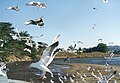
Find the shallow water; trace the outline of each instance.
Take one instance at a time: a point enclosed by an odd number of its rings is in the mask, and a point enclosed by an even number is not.
[[[64,59],[54,59],[53,63],[54,62],[61,63],[80,63],[93,64],[99,64],[103,65],[107,62],[106,61],[111,65],[120,65],[120,57],[113,57],[112,59],[108,58],[109,59],[101,58],[72,58],[69,60],[65,62],[64,61]]]

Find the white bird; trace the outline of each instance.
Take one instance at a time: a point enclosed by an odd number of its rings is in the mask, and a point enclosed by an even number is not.
[[[64,83],[62,79],[60,77],[58,78],[60,82],[60,83]]]
[[[54,82],[51,78],[50,83],[54,83]]]
[[[29,20],[24,23],[26,25],[31,25],[29,24],[36,25],[40,26],[40,28],[44,27],[44,24],[43,17],[40,18],[32,20]]]
[[[3,71],[6,71],[6,64],[2,65],[0,65],[0,76],[7,76],[5,72]]]
[[[114,55],[114,53],[112,51],[109,56],[110,56],[111,59]]]
[[[56,40],[57,42],[60,36],[60,34],[59,34],[55,36],[51,43],[52,45]]]
[[[81,78],[83,82],[87,82],[86,81],[82,75],[80,73],[80,78]]]
[[[75,78],[75,76],[76,75],[72,74],[72,77]]]
[[[115,79],[114,82],[115,83],[117,83]]]
[[[87,70],[90,71],[91,67],[87,67]]]
[[[84,77],[87,77],[86,74],[83,74]]]
[[[19,11],[20,10],[18,5],[16,6],[12,7],[14,6],[6,8],[8,10],[12,10]]]
[[[102,39],[98,39],[98,41],[102,42],[103,40]]]
[[[108,83],[109,81],[110,80],[115,76],[116,72],[115,70],[114,72],[107,77],[103,77],[101,73],[101,76],[100,77],[96,76],[93,72],[92,75],[93,76],[98,79],[99,82],[104,83]]]
[[[31,50],[27,48],[24,48],[24,51],[26,51],[30,53],[31,53]]]
[[[30,6],[35,6],[39,8],[46,8],[46,5],[44,3],[32,1],[28,3],[25,5]]]
[[[70,77],[70,82],[73,83],[74,83],[74,79],[73,81],[72,77]]]
[[[49,45],[47,43],[41,42],[37,42],[38,44],[38,48],[39,46],[42,47],[47,47]]]
[[[99,10],[98,9],[94,7],[93,9],[95,10]]]
[[[45,75],[47,71],[48,72],[52,75],[50,76],[53,77],[53,74],[47,67],[52,61],[57,53],[58,53],[59,50],[57,48],[55,51],[55,48],[59,45],[59,41],[54,41],[54,43],[45,49],[42,54],[41,58],[38,62],[34,63],[33,63],[29,66],[32,67],[36,68],[40,70],[42,70],[41,78],[42,76],[42,79]]]
[[[103,0],[103,3],[108,3],[108,0]]]
[[[0,64],[0,83],[8,83],[7,70],[9,69],[6,68],[6,64],[4,63],[5,64]]]

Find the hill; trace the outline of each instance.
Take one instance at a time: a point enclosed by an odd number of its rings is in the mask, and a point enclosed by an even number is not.
[[[120,50],[120,46],[116,45],[112,46],[108,46],[109,50],[111,51],[114,50],[112,51],[116,51]]]

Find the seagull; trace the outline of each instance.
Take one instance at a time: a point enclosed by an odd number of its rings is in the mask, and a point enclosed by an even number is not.
[[[25,5],[30,6],[35,6],[39,8],[46,8],[46,5],[44,3],[32,1],[28,3]]]
[[[97,24],[94,24],[92,29],[95,29],[96,25]]]
[[[97,8],[93,8],[95,10],[99,10]]]
[[[38,47],[47,47],[49,45],[47,43],[41,42],[36,42],[38,43]]]
[[[102,39],[98,39],[98,41],[102,42]]]
[[[84,44],[82,41],[78,41],[78,45],[79,43]]]
[[[103,3],[108,3],[108,0],[103,0]]]
[[[12,10],[19,11],[20,10],[18,5],[16,6],[13,7],[13,6],[6,8],[8,10]]]
[[[26,25],[31,25],[29,24],[36,25],[40,26],[40,28],[44,27],[44,24],[43,17],[40,18],[32,20],[29,20],[24,23]]]
[[[59,34],[55,36],[51,43],[53,44],[56,40],[57,42],[60,36],[60,34]]]
[[[42,70],[42,72],[41,76],[44,80],[44,77],[47,71],[48,72],[52,75],[50,76],[53,77],[53,73],[47,68],[50,63],[51,63],[55,56],[59,51],[58,49],[54,49],[59,45],[59,41],[54,41],[53,44],[52,44],[45,49],[42,53],[41,59],[37,62],[35,63],[33,63],[29,66],[35,68],[36,68],[40,70]]]
[[[73,83],[74,83],[74,79],[73,81],[72,77],[70,77],[70,82]]]
[[[4,65],[0,65],[0,76],[7,76],[6,73],[6,64],[2,64]]]
[[[26,51],[30,53],[31,53],[31,50],[27,48],[24,48],[24,51]]]
[[[114,44],[114,42],[110,42],[107,44]]]
[[[110,56],[111,59],[114,55],[114,53],[112,51],[109,56]]]
[[[60,82],[60,83],[64,83],[62,79],[60,77],[58,78]]]
[[[16,26],[16,31],[18,36],[18,40],[26,40],[26,43],[25,44],[31,47],[33,47],[32,40],[33,39],[29,36],[21,36]]]
[[[108,83],[109,81],[110,80],[115,76],[116,72],[115,70],[114,72],[107,77],[103,77],[101,73],[99,72],[100,77],[97,77],[92,71],[92,76],[93,76],[98,79],[99,82],[104,83]]]
[[[87,70],[90,71],[91,67],[87,67]]]
[[[54,82],[51,78],[50,83],[54,83]]]

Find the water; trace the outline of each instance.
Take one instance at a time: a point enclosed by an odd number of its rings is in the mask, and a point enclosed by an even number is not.
[[[104,65],[106,62],[110,64],[111,65],[120,65],[120,57],[113,57],[112,59],[108,58],[109,59],[101,58],[71,58],[70,61],[66,61],[65,63],[80,63],[93,64],[99,64]],[[64,59],[54,59],[54,62],[60,63],[64,63]]]

